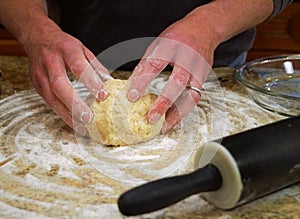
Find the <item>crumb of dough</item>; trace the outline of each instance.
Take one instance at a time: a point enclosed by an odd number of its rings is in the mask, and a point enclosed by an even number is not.
[[[164,114],[156,124],[149,124],[146,118],[146,115],[150,107],[157,97],[157,95],[152,93],[147,93],[141,97],[135,102],[128,101],[127,94],[130,82],[126,80],[116,80],[110,80],[105,82],[105,85],[110,94],[106,100],[100,102],[96,100],[90,106],[94,114],[93,122],[87,127],[90,137],[95,141],[104,145],[117,146],[121,146],[135,144],[147,141],[153,138],[159,134],[165,119]]]

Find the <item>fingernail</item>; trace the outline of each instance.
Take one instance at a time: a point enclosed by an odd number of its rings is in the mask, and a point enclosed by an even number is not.
[[[133,89],[131,89],[128,93],[128,97],[129,101],[133,101],[133,102],[139,99],[140,95],[138,91],[139,90]]]
[[[108,91],[104,89],[102,89],[98,92],[97,97],[97,99],[100,101],[102,101],[106,99],[108,95]]]
[[[75,127],[75,130],[79,135],[84,136],[87,134],[86,128],[84,126],[80,125],[79,125]]]
[[[161,115],[157,113],[153,114],[152,113],[149,117],[149,122],[152,124],[154,124],[158,122],[161,117]]]
[[[91,123],[93,118],[93,114],[89,112],[85,111],[83,113],[82,111],[80,118],[81,122],[83,122],[85,124],[89,124]]]

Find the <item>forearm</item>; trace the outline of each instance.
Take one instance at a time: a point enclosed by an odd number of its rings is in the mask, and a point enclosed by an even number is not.
[[[207,31],[209,31],[211,35],[213,40],[217,43],[221,43],[242,32],[252,27],[253,27],[267,19],[271,14],[274,8],[273,1],[274,0],[216,0],[210,3],[200,7],[191,12],[188,16],[194,20],[194,22],[199,22],[201,25],[201,29],[203,24]]]
[[[48,18],[47,13],[47,6],[45,0],[16,0],[10,1],[4,0],[0,0],[0,22],[23,44],[31,40],[31,36],[39,31],[43,31],[43,29],[55,28],[59,28],[53,21]]]

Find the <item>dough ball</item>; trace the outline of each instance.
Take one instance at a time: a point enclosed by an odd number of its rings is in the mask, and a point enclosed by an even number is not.
[[[160,133],[164,120],[164,116],[155,124],[150,124],[147,122],[146,115],[151,105],[157,97],[157,95],[152,93],[148,93],[144,95],[138,100],[135,102],[128,101],[127,94],[130,82],[126,80],[119,80],[110,80],[105,82],[105,85],[110,94],[106,100],[100,102],[96,100],[91,104],[91,108],[94,114],[94,120],[87,128],[91,138],[95,141],[105,145],[120,146],[141,143],[150,140]]]

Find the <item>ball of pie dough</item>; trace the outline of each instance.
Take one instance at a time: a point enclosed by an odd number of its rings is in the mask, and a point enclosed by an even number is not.
[[[164,122],[164,116],[154,125],[147,122],[146,115],[150,107],[157,97],[157,95],[152,93],[147,93],[141,97],[135,102],[130,102],[127,98],[127,93],[130,83],[129,81],[125,80],[110,80],[105,82],[105,86],[109,93],[108,99],[100,102],[96,100],[90,106],[94,114],[93,122],[87,127],[90,137],[95,141],[105,145],[117,146],[121,146],[135,144],[147,141],[153,138],[159,134]]]

